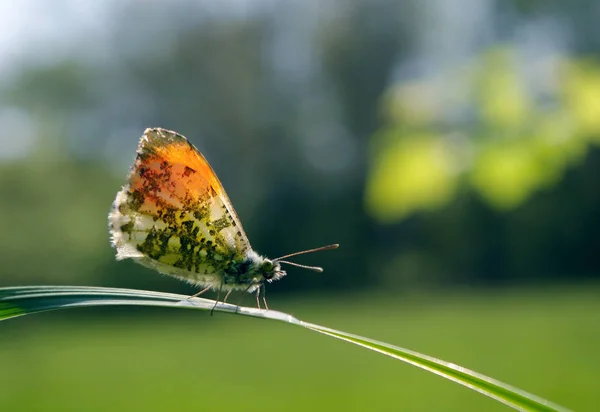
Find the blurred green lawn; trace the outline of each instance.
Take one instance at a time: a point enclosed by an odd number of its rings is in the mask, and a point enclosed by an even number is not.
[[[412,411],[469,410],[503,411],[509,408],[455,384],[392,359],[302,329],[278,323],[226,315],[149,308],[144,310],[86,310],[41,314],[0,323],[0,411],[154,411],[203,410],[264,411],[295,410],[408,410]],[[365,293],[352,299],[322,298],[310,302],[270,299],[271,306],[306,320],[413,349],[481,372],[575,410],[592,410],[600,404],[599,376],[600,364],[600,285],[585,287],[493,292],[472,291],[436,296],[384,296]]]

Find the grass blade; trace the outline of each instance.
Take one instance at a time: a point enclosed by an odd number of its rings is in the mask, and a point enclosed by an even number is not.
[[[568,411],[568,409],[489,377],[454,364],[407,349],[340,331],[304,322],[299,322],[306,328],[374,351],[405,362],[443,377],[460,384],[503,403],[517,410],[526,411]]]
[[[565,408],[496,380],[451,363],[396,346],[314,324],[301,321],[290,315],[276,311],[237,306],[201,298],[188,299],[188,296],[150,291],[95,287],[59,286],[0,287],[0,321],[38,312],[78,307],[127,305],[172,307],[183,309],[210,310],[275,320],[299,326],[366,348],[431,372],[490,397],[515,409],[525,411],[569,411]]]

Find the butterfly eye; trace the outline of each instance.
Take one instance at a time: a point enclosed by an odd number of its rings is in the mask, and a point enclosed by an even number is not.
[[[263,263],[262,268],[263,266],[263,270],[267,272],[272,270],[274,266],[273,262],[270,260],[266,259]]]
[[[273,278],[275,273],[274,274],[273,268],[274,270],[274,264],[271,260],[265,259],[263,263],[262,264],[262,275],[264,279],[269,280]]]

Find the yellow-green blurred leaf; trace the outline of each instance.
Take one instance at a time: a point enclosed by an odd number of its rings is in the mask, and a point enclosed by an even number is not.
[[[597,64],[587,61],[572,61],[565,64],[563,87],[565,103],[567,107],[572,113],[582,133],[595,137],[596,141],[600,142],[600,69]]]
[[[366,195],[366,203],[369,213],[375,218],[383,222],[388,222],[398,220],[419,209],[433,209],[446,204],[453,197],[456,184],[456,173],[457,167],[455,160],[443,141],[442,137],[431,134],[412,135],[404,137],[394,133],[380,135],[381,142],[372,160],[371,169],[367,184]]]
[[[529,140],[520,140],[504,143],[496,143],[485,149],[479,156],[471,175],[472,184],[486,200],[496,207],[502,209],[508,209],[516,207],[528,197],[532,191],[539,187],[552,172],[551,169],[545,168],[538,160]]]
[[[491,127],[517,127],[523,124],[530,112],[530,106],[529,97],[514,66],[512,53],[506,49],[494,49],[484,56],[478,81],[477,93],[483,121],[488,122]]]

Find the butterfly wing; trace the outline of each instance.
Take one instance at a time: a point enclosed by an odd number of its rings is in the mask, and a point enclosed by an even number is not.
[[[109,216],[109,223],[113,245],[117,250],[117,259],[132,258],[144,265],[195,284],[217,287],[222,283],[223,271],[232,261],[239,261],[251,250],[251,246],[234,209],[223,187],[209,164],[201,153],[183,136],[171,131],[159,128],[152,128],[145,131],[141,139],[127,185],[118,193]]]

